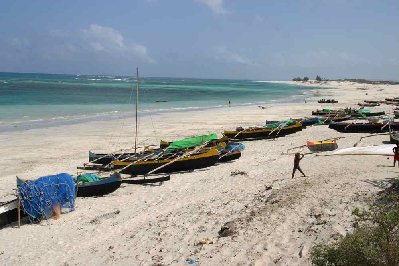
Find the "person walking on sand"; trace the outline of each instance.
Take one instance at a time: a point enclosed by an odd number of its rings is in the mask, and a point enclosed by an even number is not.
[[[300,153],[295,153],[294,161],[294,165],[292,174],[292,178],[294,178],[294,175],[297,169],[302,173],[303,177],[307,177],[306,176],[299,166],[300,160],[302,160],[304,156],[304,154],[301,155]]]
[[[397,166],[396,165],[396,161],[398,161],[398,168],[399,166],[399,145],[397,142],[396,147],[393,148],[394,158],[394,163],[393,167]]]

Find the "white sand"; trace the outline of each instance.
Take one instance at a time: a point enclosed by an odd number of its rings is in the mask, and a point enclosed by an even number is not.
[[[388,180],[397,176],[398,169],[391,167],[392,161],[383,156],[326,156],[306,155],[300,166],[309,177],[303,178],[298,172],[295,178],[291,179],[293,155],[282,155],[287,149],[305,144],[307,140],[318,140],[341,136],[346,137],[338,140],[339,148],[350,147],[366,134],[344,134],[331,130],[326,125],[308,128],[298,133],[274,140],[245,141],[246,149],[239,160],[188,173],[173,174],[170,181],[158,186],[123,185],[119,190],[107,196],[99,198],[79,198],[76,202],[76,211],[62,215],[60,220],[44,221],[36,225],[23,225],[20,229],[13,225],[0,230],[0,265],[101,265],[105,264],[128,265],[184,265],[187,258],[199,259],[200,265],[309,265],[310,248],[315,244],[333,240],[350,230],[353,219],[351,213],[354,208],[365,206],[369,198],[386,185]],[[12,194],[15,186],[15,175],[27,178],[62,172],[75,173],[77,165],[86,162],[88,150],[120,148],[133,145],[134,122],[132,118],[125,121],[116,120],[20,131],[0,134],[0,155],[1,159],[0,196]],[[220,133],[224,129],[232,129],[239,125],[262,125],[266,119],[280,119],[310,115],[312,109],[327,107],[345,107],[366,99],[380,100],[399,95],[399,86],[381,85],[366,85],[344,82],[326,82],[308,99],[306,104],[269,105],[265,110],[255,106],[222,108],[213,110],[173,113],[142,118],[140,122],[140,143],[158,143],[160,138],[170,140],[190,135],[214,132]],[[227,222],[233,222],[236,228],[235,236],[218,238],[218,231]],[[360,145],[382,144],[389,136],[379,136],[364,139]],[[339,104],[317,105],[317,98],[331,98],[339,100]],[[199,241],[208,238],[213,244],[197,245]],[[245,171],[247,175],[230,175],[235,170]],[[392,110],[392,106],[383,105],[377,109]]]

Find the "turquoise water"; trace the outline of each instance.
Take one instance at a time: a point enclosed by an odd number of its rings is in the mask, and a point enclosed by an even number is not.
[[[17,122],[64,118],[112,113],[129,112],[134,111],[134,106],[136,94],[135,90],[136,82],[135,78],[124,76],[84,75],[27,74],[15,73],[0,73],[0,122]],[[304,95],[309,88],[298,86],[247,80],[217,80],[195,79],[161,78],[140,78],[139,107],[141,112],[175,110],[182,110],[200,108],[209,108],[227,105],[230,100],[232,105],[261,104],[272,102],[288,102],[303,101]]]

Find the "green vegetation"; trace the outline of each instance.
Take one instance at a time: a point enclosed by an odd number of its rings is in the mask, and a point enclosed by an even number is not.
[[[306,82],[309,81],[309,77],[306,76],[302,79],[299,77],[294,78],[291,80],[296,81],[302,81]]]
[[[322,80],[322,79],[318,74],[315,79],[316,81],[321,82]]]
[[[370,265],[382,265],[390,266],[399,265],[399,182],[396,180],[394,184],[382,194],[370,208],[368,211],[361,211],[357,209],[353,212],[356,217],[356,220],[354,233],[346,236],[334,243],[326,245],[324,244],[314,247],[311,253],[311,260],[313,264],[317,266],[326,265],[336,266],[353,265],[365,266]]]

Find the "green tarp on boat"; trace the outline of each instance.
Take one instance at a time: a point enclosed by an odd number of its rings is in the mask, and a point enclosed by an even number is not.
[[[213,140],[217,140],[218,138],[216,134],[214,132],[213,134],[205,135],[198,136],[194,137],[185,138],[181,140],[175,141],[171,143],[170,144],[167,149],[170,150],[178,149],[182,149],[194,147],[201,145],[206,142]]]
[[[74,178],[74,182],[77,183],[85,183],[92,182],[100,180],[100,177],[97,175],[90,173],[86,173]]]
[[[267,123],[266,128],[275,128],[288,126],[292,125],[296,123],[296,121],[292,120],[287,120],[278,122],[274,123],[268,124]]]

